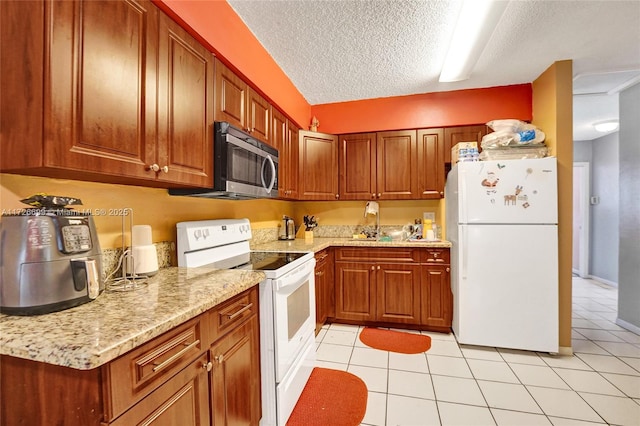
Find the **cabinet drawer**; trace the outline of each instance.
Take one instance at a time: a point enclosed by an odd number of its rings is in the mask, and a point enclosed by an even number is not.
[[[447,248],[431,248],[423,250],[421,262],[425,263],[450,264],[450,250]]]
[[[153,425],[175,424],[176,419],[179,419],[180,425],[189,426],[210,425],[209,404],[208,375],[207,368],[208,358],[206,352],[155,390],[148,396],[110,424],[110,426]]]
[[[258,312],[258,296],[257,285],[212,309],[207,314],[207,320],[212,334],[211,341],[214,341],[250,317]]]
[[[199,316],[137,348],[108,364],[105,368],[107,372],[107,379],[105,383],[106,407],[106,416],[110,419],[115,418],[138,401],[150,393],[191,362],[208,347],[209,343],[206,339],[207,334],[204,330],[203,317]]]
[[[412,248],[370,248],[355,247],[351,248],[340,248],[336,249],[335,258],[336,261],[347,261],[351,262],[356,261],[371,261],[396,262],[419,262],[419,250]]]

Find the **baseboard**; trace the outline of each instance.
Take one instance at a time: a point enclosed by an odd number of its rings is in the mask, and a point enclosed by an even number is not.
[[[592,275],[590,275],[589,278],[596,281],[612,286],[617,288],[618,287],[618,283],[602,278]]]
[[[615,323],[621,327],[634,333],[635,334],[640,335],[640,327],[620,319],[621,318],[617,318],[615,322]]]
[[[572,347],[567,347],[561,346],[560,345],[558,354],[562,356],[573,356],[573,352]]]

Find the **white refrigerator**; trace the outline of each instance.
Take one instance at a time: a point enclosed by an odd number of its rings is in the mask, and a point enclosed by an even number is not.
[[[448,175],[445,190],[446,216],[446,235],[451,244],[451,282],[454,304],[452,327],[459,343],[466,344],[555,353],[559,351],[557,189],[557,158],[548,157],[543,159],[467,162],[456,163]]]

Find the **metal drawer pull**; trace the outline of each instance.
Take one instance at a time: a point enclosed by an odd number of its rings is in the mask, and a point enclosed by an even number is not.
[[[153,367],[153,373],[163,368],[167,365],[171,363],[182,356],[190,350],[197,346],[200,342],[199,340],[195,340],[195,341],[185,347],[177,353],[167,359],[159,364]]]
[[[243,305],[243,308],[232,314],[227,314],[227,318],[228,320],[232,320],[243,313],[244,312],[252,308],[253,304],[254,303],[250,303],[246,305]]]
[[[314,274],[317,276],[322,276],[324,273],[324,271],[319,271]]]

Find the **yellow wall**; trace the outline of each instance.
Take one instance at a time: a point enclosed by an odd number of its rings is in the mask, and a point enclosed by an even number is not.
[[[559,301],[560,345],[566,352],[571,350],[572,265],[572,240],[573,142],[572,81],[572,60],[556,62],[533,82],[533,118],[532,123],[544,130],[546,137],[546,143],[550,150],[550,155],[557,156],[558,166],[558,210],[559,254]]]
[[[110,215],[110,210],[118,210],[126,207],[133,209],[133,224],[150,224],[153,230],[152,242],[175,241],[175,224],[180,221],[226,218],[249,218],[253,228],[265,228],[276,227],[283,214],[293,215],[293,203],[274,200],[216,200],[177,196],[170,196],[165,189],[54,179],[6,174],[0,174],[0,203],[3,210],[28,208],[20,200],[39,193],[79,198],[84,205],[77,206],[77,210],[86,209],[94,213],[94,221],[99,234],[101,249],[121,247],[122,216]],[[129,222],[127,218],[126,226],[128,231]]]
[[[0,174],[0,205],[3,210],[20,209],[28,207],[19,200],[38,193],[79,198],[83,203],[77,210],[85,209],[93,213],[102,249],[122,246],[122,216],[111,214],[111,210],[133,208],[133,224],[149,224],[153,230],[153,242],[175,241],[175,224],[180,221],[227,218],[249,218],[254,229],[277,227],[284,213],[294,218],[296,225],[302,225],[304,214],[317,216],[320,225],[357,225],[362,223],[366,201],[319,202],[292,202],[273,200],[218,200],[171,196],[163,189],[25,176],[9,174]],[[414,218],[421,218],[423,212],[436,212],[436,223],[443,225],[444,215],[443,208],[444,202],[437,201],[380,201],[380,219],[382,225],[402,225],[413,222]],[[126,231],[130,225],[127,217]]]
[[[366,201],[333,201],[329,202],[296,202],[294,218],[298,221],[302,219],[304,215],[313,215],[317,217],[320,225],[357,225],[363,223]],[[422,218],[424,212],[434,212],[436,216],[436,223],[444,225],[444,202],[437,200],[413,201],[380,201],[380,225],[401,225],[413,223],[413,219]]]

